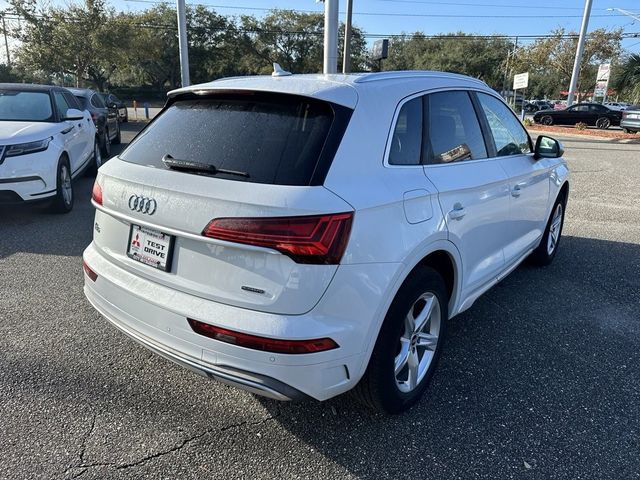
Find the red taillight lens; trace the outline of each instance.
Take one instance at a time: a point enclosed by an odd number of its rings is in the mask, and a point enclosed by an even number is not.
[[[88,265],[83,259],[83,269],[87,276],[94,282],[95,282],[98,276]]]
[[[623,119],[627,117],[628,113],[625,111],[622,112],[622,117]]]
[[[347,244],[353,217],[353,213],[341,213],[339,214],[292,217],[260,218],[220,218],[212,220],[203,231],[204,236],[232,242],[272,248],[290,257],[298,263],[315,264],[339,264]]]
[[[103,194],[101,186],[99,185],[97,181],[95,181],[93,186],[92,193],[92,200],[96,202],[99,205],[103,205]]]
[[[327,338],[304,340],[281,340],[262,337],[236,332],[208,324],[192,319],[187,319],[193,331],[199,334],[219,341],[236,345],[252,349],[275,353],[296,354],[315,353],[338,348],[337,343],[331,339]]]

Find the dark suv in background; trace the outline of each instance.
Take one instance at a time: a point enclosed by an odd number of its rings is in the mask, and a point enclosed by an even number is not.
[[[101,95],[93,90],[89,89],[68,88],[79,101],[82,108],[89,111],[96,127],[99,138],[101,152],[106,161],[111,154],[111,144],[119,144],[121,141],[118,110],[114,107],[107,107]]]
[[[104,101],[107,106],[111,108],[116,108],[118,112],[119,120],[123,123],[128,123],[128,113],[127,108],[125,103],[112,93],[102,93],[100,94]]]

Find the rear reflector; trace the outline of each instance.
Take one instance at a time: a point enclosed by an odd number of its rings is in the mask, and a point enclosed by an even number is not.
[[[292,217],[220,218],[212,220],[205,228],[203,232],[204,236],[232,242],[252,245],[275,249],[291,258],[297,263],[314,264],[338,264],[343,256],[349,237],[353,216],[351,212],[338,214]]]
[[[83,259],[83,269],[87,276],[94,282],[95,282],[98,276],[88,265]]]
[[[97,181],[95,181],[93,186],[92,193],[92,199],[99,205],[103,205],[103,194],[101,186],[99,185]]]
[[[262,337],[236,332],[208,324],[192,319],[187,319],[193,331],[201,335],[223,342],[228,343],[247,348],[269,352],[289,354],[303,354],[320,352],[338,348],[337,343],[331,339],[327,338],[304,340],[281,340]]]

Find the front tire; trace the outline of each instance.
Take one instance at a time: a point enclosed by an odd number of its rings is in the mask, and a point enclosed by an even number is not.
[[[553,123],[553,119],[551,116],[547,115],[546,115],[542,117],[541,118],[541,123],[546,126],[551,126]]]
[[[560,241],[564,222],[564,218],[566,203],[564,196],[556,200],[540,243],[538,247],[533,251],[529,258],[532,263],[539,266],[545,266],[550,264],[554,259],[558,249]]]
[[[418,267],[407,279],[398,292],[388,311],[377,339],[367,370],[353,392],[360,401],[372,409],[393,414],[401,413],[419,401],[427,387],[438,361],[448,316],[448,301],[445,283],[440,274],[430,267]]]
[[[66,156],[62,156],[58,162],[56,188],[56,194],[51,204],[50,211],[53,213],[67,213],[72,210],[74,201],[73,187],[69,162]]]
[[[608,118],[604,117],[601,117],[596,120],[596,128],[605,130],[609,128],[611,124],[611,122]]]

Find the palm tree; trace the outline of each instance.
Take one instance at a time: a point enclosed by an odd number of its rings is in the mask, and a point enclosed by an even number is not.
[[[620,67],[619,73],[616,80],[616,88],[621,92],[628,92],[633,102],[637,104],[640,103],[640,54],[631,54]]]

